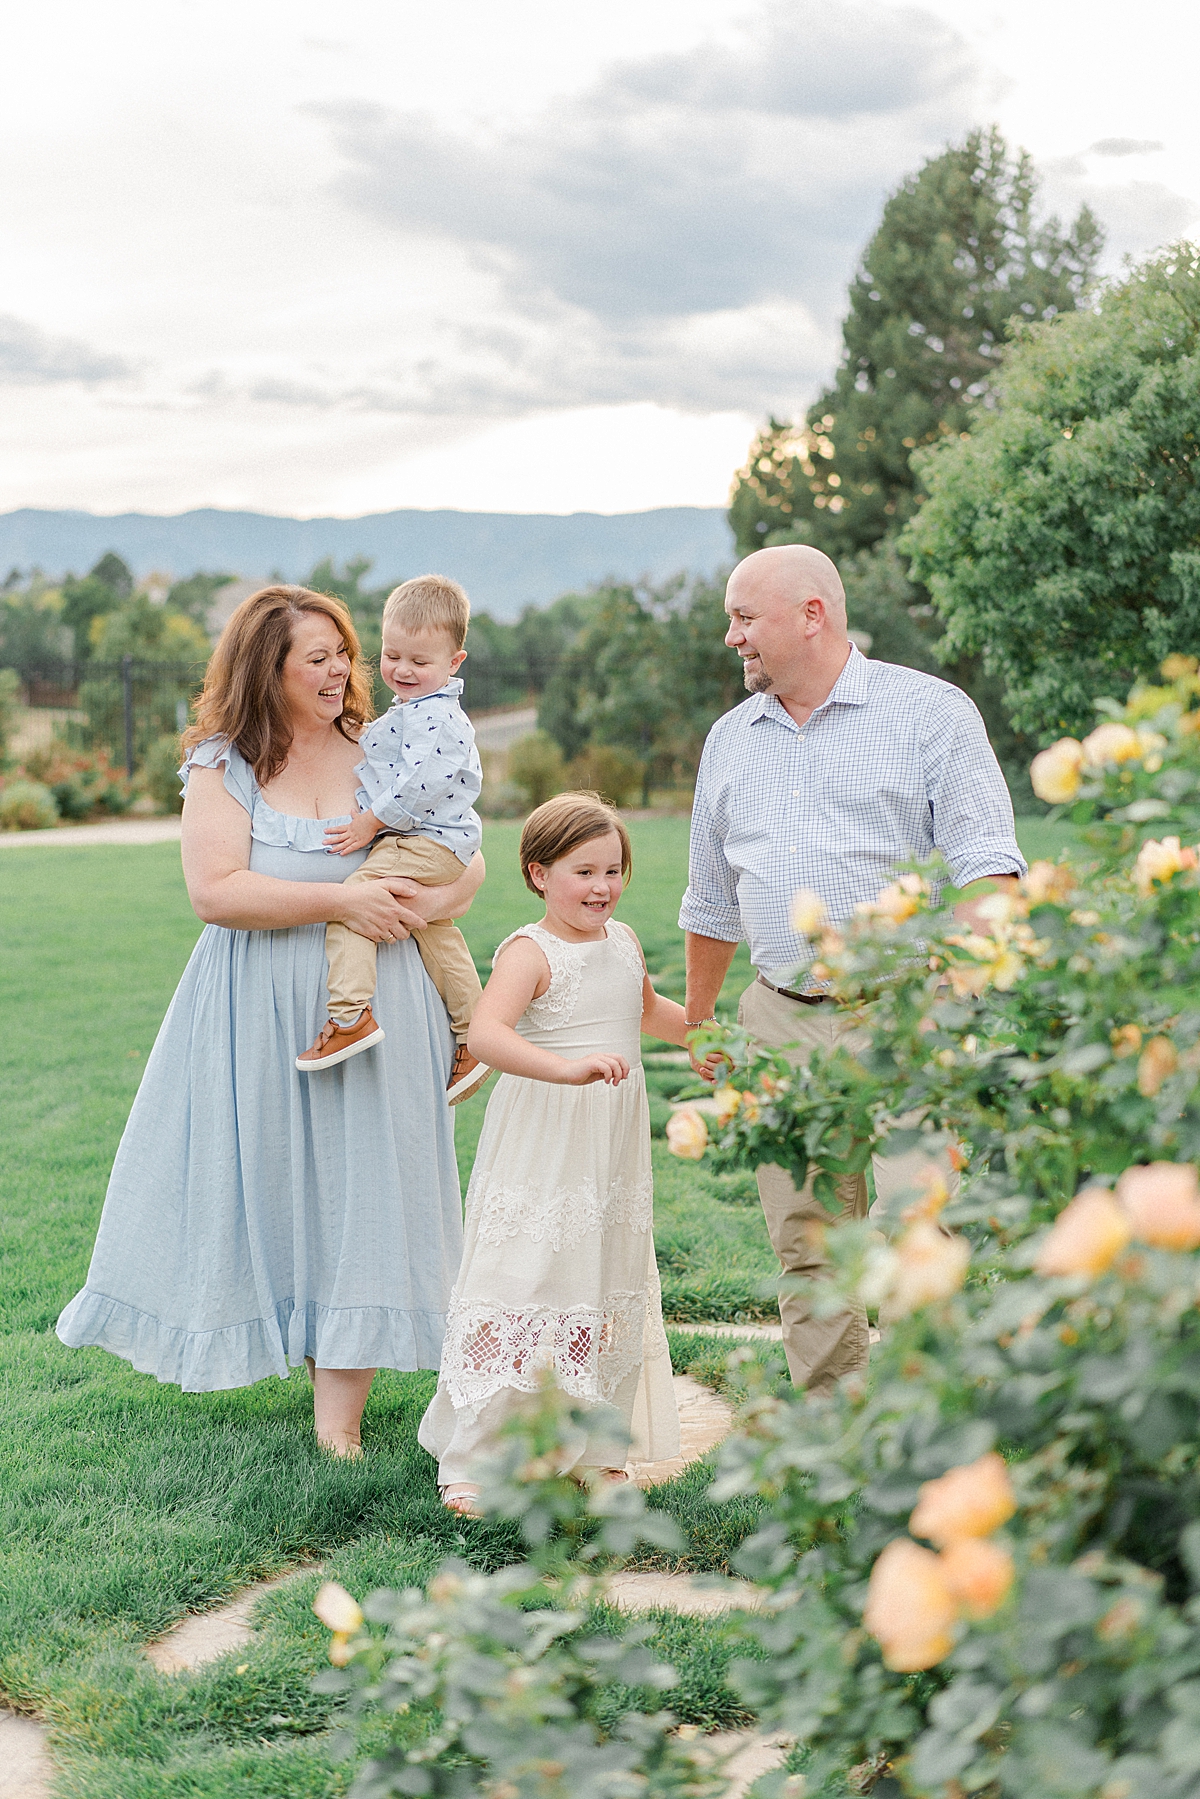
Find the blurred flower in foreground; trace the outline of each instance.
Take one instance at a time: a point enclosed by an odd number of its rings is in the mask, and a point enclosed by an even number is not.
[[[1034,757],[1030,767],[1031,783],[1036,796],[1048,803],[1057,804],[1068,802],[1076,796],[1080,786],[1084,755],[1082,746],[1074,739],[1064,738]]]
[[[1067,864],[1040,860],[1031,865],[1021,884],[1022,892],[1035,904],[1045,903],[1064,904],[1069,899],[1077,884],[1075,874]]]
[[[795,895],[792,905],[791,921],[795,931],[802,936],[811,937],[826,921],[826,909],[824,903],[819,896],[808,890],[802,889]]]
[[[1112,721],[1101,725],[1084,738],[1081,746],[1087,766],[1099,768],[1110,762],[1118,764],[1141,757],[1143,747],[1137,732],[1124,724]]]
[[[1200,1247],[1200,1191],[1195,1168],[1191,1164],[1158,1163],[1128,1168],[1117,1182],[1117,1198],[1131,1225],[1134,1236],[1147,1245],[1174,1250],[1190,1250]]]
[[[951,1296],[963,1286],[970,1259],[970,1246],[965,1238],[948,1234],[928,1218],[921,1218],[906,1231],[896,1245],[890,1262],[886,1294],[893,1316],[905,1316],[925,1305]]]
[[[1139,1059],[1137,1078],[1138,1091],[1145,1097],[1154,1097],[1178,1066],[1178,1055],[1170,1039],[1157,1035],[1147,1043]]]
[[[708,1142],[708,1131],[703,1115],[691,1108],[685,1108],[674,1113],[667,1123],[666,1134],[670,1153],[683,1159],[699,1160],[703,1158]]]
[[[885,1665],[898,1672],[913,1672],[931,1667],[948,1654],[954,1643],[953,1628],[958,1616],[958,1602],[947,1584],[939,1556],[902,1537],[888,1544],[876,1560],[870,1576],[863,1625],[881,1644]]]
[[[362,1610],[353,1598],[339,1583],[326,1581],[319,1589],[312,1608],[320,1621],[334,1633],[329,1651],[329,1659],[337,1667],[345,1666],[350,1658],[348,1640],[361,1629],[364,1622]]]
[[[1139,892],[1144,896],[1150,893],[1155,883],[1167,883],[1176,873],[1197,867],[1198,857],[1195,849],[1182,847],[1178,836],[1169,836],[1160,841],[1149,839],[1142,845],[1134,865],[1133,874]]]
[[[730,1085],[724,1085],[714,1092],[713,1097],[716,1108],[716,1119],[720,1128],[725,1128],[737,1114],[742,1097],[741,1091]],[[670,1134],[668,1129],[668,1139]]]
[[[943,1547],[964,1539],[986,1537],[1008,1520],[1016,1510],[1016,1501],[1006,1465],[1000,1455],[991,1450],[973,1462],[950,1469],[945,1475],[923,1484],[909,1522],[910,1531]]]
[[[1129,1241],[1131,1230],[1128,1218],[1107,1188],[1091,1187],[1078,1194],[1059,1215],[1040,1247],[1034,1267],[1043,1276],[1099,1275],[1105,1272]]]
[[[1011,1553],[1001,1545],[979,1538],[964,1538],[950,1544],[941,1555],[943,1578],[969,1618],[980,1620],[992,1616],[1007,1597],[1013,1583],[1015,1568]]]
[[[928,891],[926,884],[918,874],[908,873],[884,887],[874,900],[859,902],[855,908],[856,913],[886,924],[896,925],[919,912],[921,895]]]

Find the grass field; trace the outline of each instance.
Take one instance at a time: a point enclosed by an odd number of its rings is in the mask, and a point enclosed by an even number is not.
[[[192,1676],[160,1677],[139,1653],[142,1643],[187,1611],[204,1608],[252,1579],[316,1559],[354,1591],[417,1581],[453,1546],[485,1566],[507,1560],[515,1546],[506,1530],[457,1524],[437,1503],[432,1462],[415,1446],[414,1427],[432,1389],[432,1374],[379,1376],[363,1427],[372,1453],[359,1464],[335,1464],[315,1452],[304,1374],[233,1393],[182,1396],[99,1351],[66,1351],[53,1336],[53,1319],[83,1280],[113,1152],[158,1024],[200,927],[188,907],[174,845],[122,849],[56,846],[0,850],[0,987],[8,1029],[0,1046],[0,1377],[5,1428],[0,1444],[0,1697],[52,1722],[64,1794],[80,1799],[307,1799],[344,1792],[352,1770],[327,1755],[328,1702],[309,1689],[326,1640],[309,1609],[316,1576],[265,1597],[255,1646]],[[682,1318],[754,1310],[771,1261],[750,1187],[670,1161],[656,1142],[656,1238],[669,1308]],[[635,878],[621,912],[639,932],[664,992],[681,993],[682,957],[675,919],[686,859],[686,820],[635,822]],[[728,1653],[722,1624],[669,1621],[661,1641],[684,1680],[673,1702],[683,1717],[709,1727],[741,1717],[720,1676]],[[506,933],[537,912],[515,869],[516,825],[490,824],[485,841],[491,875],[465,927],[481,967]],[[689,1528],[695,1566],[721,1568],[752,1515],[707,1507],[698,1470],[657,1495]],[[720,1379],[713,1342],[673,1334],[675,1364]],[[473,1155],[484,1102],[459,1109],[457,1134],[464,1181]],[[744,964],[727,984],[727,1004],[745,977]]]

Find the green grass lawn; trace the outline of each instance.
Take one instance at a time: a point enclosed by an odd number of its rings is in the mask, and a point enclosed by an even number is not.
[[[379,1376],[363,1427],[372,1453],[360,1464],[335,1464],[315,1452],[305,1376],[225,1394],[181,1395],[99,1351],[66,1351],[52,1335],[57,1312],[83,1281],[112,1156],[160,1019],[200,928],[186,901],[176,846],[45,848],[29,845],[0,850],[0,991],[9,1028],[0,1047],[0,1385],[5,1429],[0,1440],[0,1697],[52,1722],[63,1793],[81,1799],[308,1799],[343,1792],[353,1771],[327,1754],[328,1703],[309,1688],[327,1639],[309,1611],[316,1575],[263,1598],[263,1628],[252,1648],[192,1676],[160,1677],[139,1652],[146,1638],[253,1579],[317,1559],[354,1591],[419,1581],[451,1547],[488,1566],[515,1553],[511,1532],[456,1523],[437,1503],[432,1461],[415,1446],[414,1427],[433,1387],[432,1374]],[[656,1234],[668,1311],[681,1319],[769,1310],[763,1283],[773,1264],[749,1183],[673,1162],[656,1140]],[[681,997],[682,951],[675,923],[686,863],[686,820],[634,821],[635,877],[621,911],[639,933],[663,990]],[[736,1721],[736,1703],[720,1681],[728,1651],[719,1625],[670,1621],[661,1642],[684,1678],[673,1703],[684,1718],[708,1726]],[[488,825],[489,880],[464,927],[481,968],[507,932],[538,913],[516,870],[516,825]],[[690,1530],[693,1566],[721,1569],[753,1517],[707,1506],[699,1469],[657,1495]],[[721,1354],[709,1340],[672,1335],[676,1364],[719,1382]],[[459,1108],[456,1133],[464,1182],[472,1159],[484,1102]],[[725,990],[727,1008],[746,976],[743,953]],[[651,1077],[662,1092],[686,1076],[668,1068]]]

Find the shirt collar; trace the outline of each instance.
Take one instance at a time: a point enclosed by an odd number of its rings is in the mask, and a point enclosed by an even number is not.
[[[849,656],[832,690],[821,706],[816,708],[811,716],[815,717],[834,704],[861,705],[868,701],[869,671],[868,661],[851,642]],[[793,730],[798,729],[795,722],[774,693],[766,693],[755,696],[757,703],[749,722],[753,724],[764,718],[771,718]]]
[[[411,701],[403,701],[399,695],[394,696],[392,706],[414,704],[437,697],[448,697],[456,699],[463,692],[464,682],[462,678],[451,676],[441,688],[430,694],[420,696],[416,699]]]

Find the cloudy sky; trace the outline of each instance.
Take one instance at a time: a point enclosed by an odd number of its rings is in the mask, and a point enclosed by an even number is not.
[[[948,140],[992,119],[1037,158],[1048,206],[1069,214],[1086,198],[1107,225],[1110,265],[1200,227],[1200,142],[1194,88],[1200,17],[1193,0],[925,0],[607,0],[601,8],[540,0],[122,0],[47,0],[7,11],[0,37],[6,96],[0,115],[0,512],[23,505],[168,512],[202,504],[341,516],[405,506],[557,512],[722,503],[752,431],[767,411],[797,412],[833,371],[846,284],[890,188]]]

